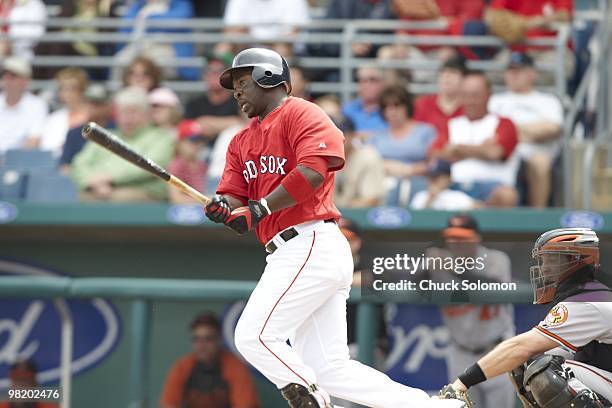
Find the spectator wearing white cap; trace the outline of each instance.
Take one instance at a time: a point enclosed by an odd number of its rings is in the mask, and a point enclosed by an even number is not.
[[[169,131],[175,134],[177,133],[177,128],[182,118],[183,109],[179,98],[175,92],[169,88],[161,87],[155,89],[149,93],[149,102],[151,106],[151,118],[154,125],[161,128]]]
[[[25,141],[42,127],[48,112],[48,106],[43,99],[27,91],[28,86],[30,82],[32,70],[28,61],[20,57],[9,57],[4,60],[1,79],[2,89],[0,96],[0,155],[9,149],[24,147]]]

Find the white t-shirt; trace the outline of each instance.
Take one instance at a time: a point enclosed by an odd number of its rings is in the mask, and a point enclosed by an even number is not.
[[[46,8],[44,4],[41,0],[27,0],[23,1],[17,1],[15,5],[8,16],[9,26],[8,34],[12,41],[12,54],[30,60],[33,56],[32,48],[36,45],[37,41],[45,32],[45,24],[47,16]]]
[[[450,190],[442,190],[436,197],[432,203],[430,209],[448,211],[459,211],[468,210],[474,208],[476,201],[462,191]],[[409,207],[416,210],[424,209],[426,203],[429,198],[429,191],[420,191],[415,194]]]
[[[213,178],[221,178],[225,167],[226,155],[229,145],[234,136],[244,128],[244,125],[235,125],[223,130],[217,137],[209,157],[208,177]]]
[[[529,93],[524,93],[504,92],[493,95],[489,101],[489,111],[500,116],[506,117],[513,121],[516,125],[525,125],[540,122],[549,122],[563,126],[563,106],[559,100],[555,95],[534,90]],[[553,155],[557,153],[558,149],[558,142],[554,140],[542,143],[527,143],[521,142],[517,147],[517,153],[522,157],[526,158],[537,151]]]
[[[9,149],[22,148],[25,141],[30,137],[36,134],[42,127],[48,112],[48,107],[45,101],[39,97],[27,92],[22,97],[16,105],[10,107],[6,105],[5,94],[0,95],[0,154]]]
[[[290,34],[292,30],[293,26],[307,24],[310,20],[307,0],[229,0],[227,4],[224,16],[224,24],[231,26],[244,26],[249,27],[251,35],[257,40],[265,40]]]
[[[514,185],[519,162],[514,150],[509,157],[504,160],[495,161],[472,158],[463,159],[453,163],[451,167],[451,178],[454,183],[496,182],[506,185]],[[450,119],[448,123],[448,143],[452,145],[459,144],[476,146],[481,145],[487,140],[497,138],[516,138],[515,130],[509,131],[509,127],[504,125],[503,121],[508,124],[508,120],[497,115],[489,113],[482,118],[475,120],[469,120],[465,115]]]
[[[39,149],[44,150],[51,151],[55,157],[61,156],[62,151],[66,138],[67,133],[69,129],[69,113],[67,109],[63,108],[55,111],[48,116],[44,124],[43,129],[37,134],[40,138],[40,142]]]

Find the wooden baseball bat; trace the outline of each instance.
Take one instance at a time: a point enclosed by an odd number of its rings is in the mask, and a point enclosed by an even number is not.
[[[203,205],[207,205],[211,200],[207,197],[180,179],[169,173],[166,169],[149,159],[136,152],[128,145],[107,129],[93,122],[89,122],[82,130],[82,136],[87,139],[96,143],[133,164],[174,186]]]

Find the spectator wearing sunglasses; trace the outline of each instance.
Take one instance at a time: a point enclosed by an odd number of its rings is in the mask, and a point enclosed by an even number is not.
[[[167,376],[160,402],[160,408],[199,408],[203,407],[218,408],[260,408],[259,400],[255,386],[248,369],[245,364],[231,353],[223,349],[221,331],[222,327],[220,322],[214,314],[204,313],[197,316],[190,325],[192,351],[175,362]]]
[[[356,132],[370,134],[376,131],[385,130],[388,126],[381,113],[380,106],[380,98],[385,85],[384,80],[383,73],[379,68],[373,67],[361,67],[357,72],[358,94],[358,98],[345,104],[342,108],[343,114],[354,123]]]

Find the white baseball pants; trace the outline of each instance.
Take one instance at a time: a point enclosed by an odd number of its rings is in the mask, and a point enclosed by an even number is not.
[[[348,243],[335,223],[315,221],[294,226],[299,235],[285,243],[278,235],[272,239],[278,247],[275,252],[267,257],[267,265],[256,288],[250,297],[236,328],[235,335],[236,347],[245,359],[276,385],[280,389],[292,382],[307,386],[314,384],[333,396],[375,408],[429,408],[439,407],[458,408],[463,405],[460,401],[431,399],[424,391],[396,383],[384,374],[349,358],[347,343],[346,306],[353,274],[353,261]]]

